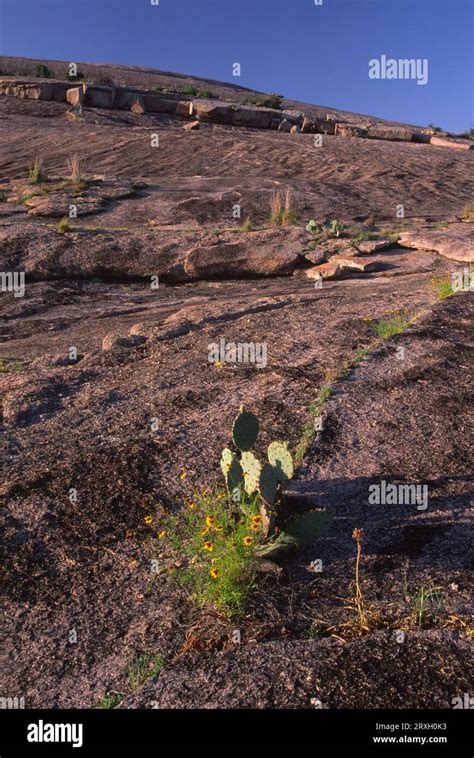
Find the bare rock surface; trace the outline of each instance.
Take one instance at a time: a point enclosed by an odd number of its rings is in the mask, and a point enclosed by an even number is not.
[[[0,97],[0,137],[5,158],[0,181],[0,271],[26,273],[24,298],[4,287],[0,293],[1,555],[4,640],[0,655],[0,691],[24,696],[27,707],[93,707],[108,691],[122,692],[124,707],[304,707],[357,708],[450,707],[453,696],[468,690],[469,665],[466,630],[470,624],[469,508],[472,497],[472,433],[469,416],[472,363],[472,294],[466,290],[440,302],[432,282],[464,272],[472,225],[460,222],[464,206],[472,201],[472,152],[396,140],[342,139],[332,134],[339,120],[368,130],[376,119],[284,100],[289,124],[304,126],[298,137],[241,124],[226,125],[202,118],[199,130],[184,131],[185,116],[175,114],[183,95],[166,93],[174,108],[168,113],[136,113],[85,104],[83,115],[68,121],[68,103],[42,100],[38,97]],[[321,412],[322,426],[281,502],[281,516],[319,507],[332,514],[331,529],[279,570],[262,575],[247,612],[231,622],[193,605],[186,591],[161,574],[151,583],[148,542],[169,507],[180,507],[196,488],[220,482],[219,457],[239,405],[252,409],[261,419],[260,455],[274,439],[287,440],[293,452],[314,420],[309,414],[329,381],[332,392]],[[205,86],[233,106],[250,94],[241,88],[148,69],[82,65],[90,79],[113,73],[114,83],[132,88]],[[428,484],[428,508],[368,503],[369,486],[382,480]],[[211,361],[209,346],[221,340],[267,345],[267,366]],[[363,528],[362,585],[371,623],[362,631],[353,611],[355,557],[354,528]],[[164,658],[163,671],[132,694],[127,664],[142,653]],[[348,228],[347,236],[317,244],[304,228],[311,219],[336,218]],[[273,194],[290,191],[295,224],[276,228],[269,221]],[[407,234],[401,246],[350,249],[359,231],[385,239]],[[413,614],[421,588],[435,585],[437,599],[419,624]],[[407,320],[405,332],[382,342],[375,332],[394,315]],[[79,146],[87,186],[71,187],[68,165]],[[41,154],[50,179],[28,186],[27,167]],[[73,198],[79,215],[62,229],[56,223]],[[310,279],[324,265],[341,277]],[[399,198],[406,198],[406,218],[394,219]],[[20,60],[27,81],[35,62]],[[55,77],[63,75],[65,63],[51,62]],[[243,637],[238,647],[231,640],[236,623]],[[159,149],[150,148],[150,133],[159,133]],[[324,570],[318,575],[309,567],[319,557]],[[392,634],[399,627],[407,632],[402,644]],[[1,59],[2,70],[12,71],[12,59]],[[322,135],[322,149],[314,147],[314,133]],[[192,632],[195,651],[185,653]]]

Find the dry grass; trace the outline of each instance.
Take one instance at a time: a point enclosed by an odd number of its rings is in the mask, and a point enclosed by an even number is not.
[[[282,219],[282,197],[280,191],[272,194],[271,203],[270,225],[280,227]]]
[[[68,159],[67,163],[70,174],[69,175],[70,179],[74,181],[79,181],[82,177],[82,168],[80,159],[76,154],[70,159]]]
[[[296,213],[294,209],[292,200],[291,189],[287,188],[285,195],[285,201],[281,224],[283,226],[295,225],[297,222],[297,218]]]
[[[29,184],[38,184],[43,182],[47,180],[46,170],[44,169],[43,160],[41,157],[37,157],[34,161],[34,163],[29,166]]]

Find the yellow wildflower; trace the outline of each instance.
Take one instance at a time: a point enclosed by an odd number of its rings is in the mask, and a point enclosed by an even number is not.
[[[253,541],[253,539],[249,536],[245,536],[243,539],[243,544],[247,546],[248,546],[252,545]]]
[[[205,536],[209,531],[209,529],[210,528],[206,527],[201,531],[201,536]]]
[[[150,515],[148,515],[144,517],[144,522],[148,525],[150,525],[153,521],[153,517]]]
[[[209,514],[206,518],[206,523],[208,527],[211,527],[215,525],[216,521],[215,517],[210,515]]]
[[[182,472],[180,475],[180,479],[182,479],[186,478],[187,475],[186,472]]]
[[[220,573],[218,569],[217,568],[213,568],[210,570],[210,574],[212,578],[216,579],[219,577]]]
[[[159,539],[163,539],[166,535],[166,531],[164,530],[163,530],[159,532],[158,537]]]
[[[205,542],[204,545],[204,550],[209,551],[207,552],[211,552],[213,551],[213,547],[212,543],[208,542]]]

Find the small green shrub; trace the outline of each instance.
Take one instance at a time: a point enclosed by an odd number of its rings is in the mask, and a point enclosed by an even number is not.
[[[242,101],[242,104],[247,105],[255,105],[258,107],[272,108],[273,109],[280,110],[282,106],[282,100],[284,96],[273,93],[266,95],[257,95],[253,97],[247,98]]]
[[[86,75],[82,72],[78,71],[76,75],[72,75],[69,70],[67,70],[64,77],[67,81],[74,82],[80,82],[85,81]],[[94,82],[98,84],[101,83],[112,83],[112,80],[106,78],[102,78]]]
[[[63,234],[69,230],[69,222],[68,218],[64,217],[59,220],[56,227],[57,231],[61,234]]]
[[[197,92],[197,96],[200,98],[207,99],[215,99],[216,95],[210,91],[208,90],[201,90]]]
[[[43,63],[37,63],[35,66],[35,72],[37,77],[42,78],[51,78],[52,74],[51,70]]]
[[[199,93],[195,87],[189,85],[179,90],[179,94],[191,96],[195,96]]]

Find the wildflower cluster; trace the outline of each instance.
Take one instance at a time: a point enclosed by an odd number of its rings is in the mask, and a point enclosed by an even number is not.
[[[202,493],[197,493],[175,512],[167,515],[160,523],[156,547],[165,558],[169,573],[179,584],[188,586],[194,599],[201,604],[209,604],[230,615],[241,610],[255,583],[257,549],[265,539],[262,520],[259,510],[259,496],[246,497],[245,514],[227,493],[206,490]]]

